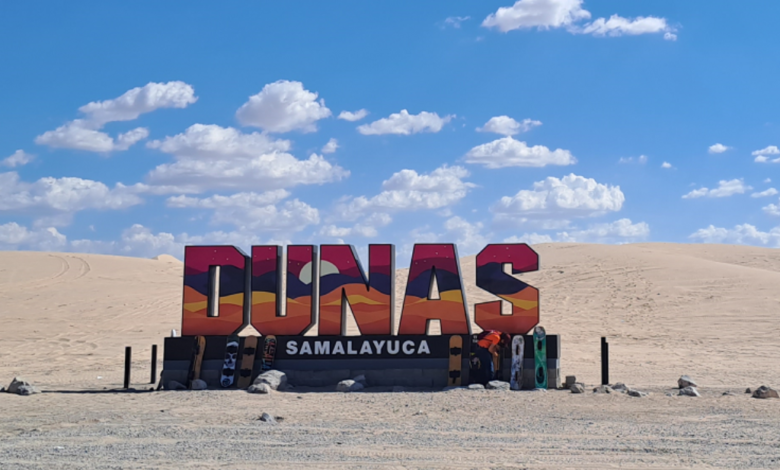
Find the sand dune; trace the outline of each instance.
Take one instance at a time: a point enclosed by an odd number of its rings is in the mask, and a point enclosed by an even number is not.
[[[726,245],[688,245],[651,243],[630,245],[545,244],[533,247],[540,255],[540,271],[521,276],[523,280],[541,290],[541,322],[550,334],[562,334],[562,371],[594,382],[599,380],[599,343],[601,335],[610,338],[612,379],[643,385],[672,384],[681,373],[691,373],[710,385],[744,385],[780,377],[780,343],[776,339],[780,334],[780,250]],[[96,255],[25,252],[1,252],[0,257],[0,378],[21,374],[42,385],[96,387],[120,382],[124,346],[132,345],[139,370],[148,369],[148,351],[174,328],[179,329],[181,320],[182,264],[166,255],[154,260]],[[475,303],[496,299],[474,286],[475,260],[473,256],[460,259],[471,314]],[[396,321],[401,311],[407,270],[397,270]]]

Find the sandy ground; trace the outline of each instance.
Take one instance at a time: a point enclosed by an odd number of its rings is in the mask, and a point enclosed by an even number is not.
[[[743,393],[744,387],[780,386],[780,250],[719,245],[642,244],[615,246],[572,244],[537,244],[542,270],[521,277],[541,290],[541,322],[550,334],[562,334],[562,371],[592,385],[599,381],[599,337],[610,338],[611,379],[651,392],[648,398],[591,394],[479,391],[338,394],[299,391],[260,396],[237,391],[113,393],[121,384],[124,346],[133,346],[134,388],[149,387],[149,349],[180,324],[181,264],[174,260],[150,260],[79,254],[0,252],[0,383],[20,374],[45,391],[29,398],[0,393],[0,468],[100,468],[229,467],[400,468],[780,468],[780,400],[756,400]],[[703,398],[668,397],[678,377],[685,372],[699,381]],[[494,299],[473,287],[474,258],[461,259],[469,305]],[[256,421],[263,411],[285,418],[276,425]],[[397,303],[400,309],[406,273],[398,270]]]

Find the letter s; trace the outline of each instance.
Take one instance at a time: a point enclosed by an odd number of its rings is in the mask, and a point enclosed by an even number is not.
[[[297,342],[295,341],[288,341],[286,351],[288,355],[296,355],[298,351]]]

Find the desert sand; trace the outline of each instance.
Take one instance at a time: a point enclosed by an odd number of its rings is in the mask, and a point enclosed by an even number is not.
[[[562,335],[561,371],[592,387],[600,381],[599,340],[606,335],[610,344],[610,379],[651,393],[645,398],[562,391],[536,392],[466,391],[371,392],[347,394],[293,391],[254,396],[241,391],[139,392],[150,385],[150,348],[181,325],[182,263],[166,255],[154,260],[68,253],[0,252],[0,386],[21,375],[45,392],[27,397],[0,393],[0,468],[128,468],[201,467],[426,468],[779,468],[780,460],[780,399],[757,400],[742,392],[747,387],[780,386],[780,250],[739,246],[666,244],[600,245],[555,243],[533,246],[540,255],[540,270],[520,277],[541,292],[541,323],[549,333]],[[468,305],[496,299],[474,287],[474,256],[461,258]],[[688,374],[698,381],[702,398],[669,396],[679,375]],[[121,393],[124,346],[133,346],[133,393]],[[396,304],[400,315],[406,271],[398,270]],[[256,421],[262,411],[285,418],[278,425]]]

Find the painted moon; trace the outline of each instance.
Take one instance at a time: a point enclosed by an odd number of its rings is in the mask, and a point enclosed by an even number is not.
[[[299,277],[302,283],[306,284],[310,284],[312,281],[312,263],[308,261],[302,268],[300,272]],[[330,274],[337,274],[340,272],[336,266],[332,263],[328,261],[321,261],[320,268],[320,276],[324,276]]]

